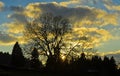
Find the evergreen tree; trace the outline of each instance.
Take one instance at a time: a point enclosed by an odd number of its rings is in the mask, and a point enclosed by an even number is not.
[[[93,56],[90,64],[91,64],[92,67],[96,70],[101,70],[102,68],[101,69],[102,64],[102,60],[101,57],[100,57],[96,55],[97,56]]]
[[[17,67],[23,67],[25,62],[25,59],[23,55],[22,50],[18,42],[16,42],[14,46],[12,52],[12,56],[11,54],[12,58],[11,56],[11,62],[12,66]]]

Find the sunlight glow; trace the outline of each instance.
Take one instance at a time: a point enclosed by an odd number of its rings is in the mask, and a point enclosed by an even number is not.
[[[66,57],[63,55],[61,55],[62,60],[64,61]]]

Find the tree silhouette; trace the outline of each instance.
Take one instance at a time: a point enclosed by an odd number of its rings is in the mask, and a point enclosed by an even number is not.
[[[110,64],[111,62],[114,66],[115,68],[116,66],[116,62],[113,56],[110,58]]]
[[[9,65],[10,63],[11,55],[8,53],[6,53],[0,52],[0,64],[3,65]]]
[[[99,72],[102,68],[102,61],[101,57],[97,56],[93,56],[90,64],[91,64],[92,68],[96,69],[94,70],[99,70]]]
[[[55,16],[49,13],[45,14],[40,17],[41,18],[35,19],[31,22],[30,21],[26,27],[26,32],[24,33],[27,38],[32,40],[34,44],[34,46],[36,46],[39,50],[40,48],[41,52],[40,54],[45,55],[43,56],[47,56],[48,60],[48,61],[52,62],[50,61],[59,61],[60,57],[61,51],[65,46],[65,36],[71,29],[71,27],[68,19],[66,19],[60,16]],[[50,60],[53,59],[55,60]]]
[[[12,66],[19,67],[23,67],[24,65],[25,60],[23,55],[22,50],[18,42],[16,42],[13,48],[11,58],[11,62]]]
[[[37,59],[38,59],[39,55],[39,54],[36,48],[35,47],[31,53],[32,57],[32,58]]]
[[[114,57],[112,56],[110,59],[110,64],[109,65],[111,66],[109,66],[112,71],[114,71],[118,68],[117,67]]]
[[[39,54],[36,48],[35,47],[31,53],[32,57],[31,58],[31,68],[35,69],[39,69],[42,68],[42,63],[43,62],[39,61]]]
[[[64,65],[65,64],[67,71],[73,71],[73,70],[78,72],[79,71],[85,71],[83,72],[90,70],[98,71],[102,71],[109,72],[109,70],[111,66],[115,66],[115,63],[113,58],[109,59],[108,57],[104,57],[103,61],[99,56],[95,56],[91,57],[93,56],[91,55],[97,51],[94,49],[93,48],[92,43],[91,36],[87,34],[89,32],[85,32],[85,35],[77,37],[76,36],[74,40],[78,41],[78,44],[77,42],[72,46],[67,43],[67,38],[68,36],[65,35],[70,34],[71,34],[71,28],[72,28],[68,19],[66,19],[60,16],[55,16],[52,14],[48,13],[40,16],[39,18],[31,20],[27,25],[26,25],[24,34],[25,36],[32,45],[32,47],[35,47],[31,54],[32,56],[31,61],[31,65],[33,68],[37,68],[40,67],[41,63],[41,61],[39,64],[39,58],[38,60],[39,54],[47,57],[46,66],[47,70],[51,71],[52,70],[57,71],[55,70],[62,69],[61,67],[65,66]],[[63,52],[66,58],[64,64],[61,62],[61,58],[60,57]],[[90,53],[88,51],[93,51],[92,54]],[[83,53],[86,52],[87,52],[87,56]],[[72,41],[72,37],[71,39],[68,38],[68,40],[70,40]],[[38,51],[36,50],[40,50],[38,55]],[[80,53],[82,55],[79,57]],[[90,56],[92,59],[89,59]],[[78,56],[75,54],[79,54]],[[79,38],[79,42],[78,40]],[[104,69],[106,70],[103,70]]]

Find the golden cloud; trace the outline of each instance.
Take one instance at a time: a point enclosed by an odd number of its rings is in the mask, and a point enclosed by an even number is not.
[[[15,42],[14,41],[5,43],[5,42],[0,41],[0,45],[4,46],[13,45]]]
[[[73,37],[70,37],[70,35],[69,35],[69,39],[73,39],[72,38],[77,41],[77,38],[74,37],[78,37],[78,39],[83,36],[91,37],[90,38],[89,43],[91,45],[90,43],[95,44],[98,46],[100,42],[109,40],[112,36],[108,31],[102,28],[102,26],[105,26],[110,24],[113,25],[117,25],[118,23],[117,19],[117,15],[113,13],[114,14],[109,13],[104,10],[99,9],[95,8],[91,7],[93,8],[87,6],[87,7],[84,6],[71,8],[66,6],[72,3],[69,0],[69,3],[65,2],[58,3],[54,2],[50,3],[31,3],[26,6],[25,9],[18,13],[14,13],[9,17],[15,19],[16,22],[12,22],[6,27],[10,28],[8,30],[9,33],[18,34],[24,31],[24,23],[28,21],[26,20],[32,20],[30,19],[38,18],[41,14],[46,13],[51,13],[55,15],[61,15],[69,19],[73,25],[73,33],[74,31]],[[76,1],[73,2],[76,3]],[[68,36],[66,36],[67,37],[68,39]]]
[[[16,39],[17,38],[15,38],[12,36],[8,34],[1,32],[0,33],[0,45],[9,45],[13,44]]]
[[[79,3],[79,0],[70,0],[72,1],[60,2],[59,5],[66,7],[67,7],[72,4],[74,4],[74,5]]]
[[[104,53],[107,55],[112,54],[120,54],[120,50],[116,51]]]
[[[105,26],[110,24],[111,25],[118,25],[118,18],[117,14],[112,13],[114,14],[110,14],[103,10],[94,8],[87,8],[92,12],[87,14],[86,15],[86,16],[81,19],[77,20],[77,17],[73,16],[72,15],[71,20],[75,22],[75,26],[78,26],[76,27],[81,26],[85,26],[86,24],[86,26],[90,25],[95,26],[93,25],[98,26]]]
[[[12,34],[16,34],[23,33],[24,29],[24,24],[17,22],[13,22],[4,24],[8,29],[7,32]]]
[[[39,7],[39,3],[34,3],[36,4],[30,3],[32,4],[28,4],[25,9],[27,9],[22,13],[26,14],[24,15],[31,18],[36,18],[40,16],[41,10]]]
[[[6,32],[0,32],[0,45],[12,45],[17,41],[21,43],[22,44],[26,43],[25,42],[25,39],[23,38],[23,34],[22,34],[24,30],[24,25],[16,22],[10,22],[12,23],[7,23],[3,24],[3,26],[8,28],[9,29],[4,31]]]
[[[78,40],[82,38],[80,37],[86,37],[90,40],[86,40],[86,44],[87,42],[93,47],[95,47],[96,45],[96,47],[100,45],[100,43],[108,40],[112,38],[112,36],[107,30],[103,29],[99,29],[95,27],[88,28],[84,27],[79,27],[81,28],[73,28],[73,32],[75,32],[73,34],[75,38],[75,41],[79,41]]]
[[[120,50],[116,51],[112,51],[108,52],[96,52],[97,55],[101,56],[105,56],[109,55],[113,56],[119,54],[120,54]]]
[[[120,5],[109,5],[105,4],[105,7],[109,10],[111,10],[120,11]]]

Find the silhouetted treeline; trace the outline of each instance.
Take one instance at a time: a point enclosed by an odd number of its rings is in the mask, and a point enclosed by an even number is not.
[[[0,52],[0,65],[9,65],[10,64],[11,56],[9,53],[6,53]]]
[[[52,73],[63,74],[67,74],[65,73],[73,75],[78,74],[84,75],[86,73],[91,73],[89,74],[93,73],[93,75],[94,76],[94,74],[100,76],[107,76],[112,75],[119,76],[120,74],[120,69],[117,68],[117,65],[115,61],[114,57],[109,58],[105,56],[106,57],[102,58],[98,56],[92,56],[92,58],[87,58],[85,54],[83,53],[77,58],[72,58],[71,60],[67,60],[67,58],[64,62],[62,59],[57,59],[56,61],[56,57],[53,56],[53,57],[47,59],[46,64],[47,65],[43,65],[41,61],[39,59],[39,54],[37,49],[35,47],[31,53],[31,58],[28,59],[24,57],[22,51],[21,47],[20,47],[18,42],[16,42],[13,48],[11,56],[9,53],[4,53],[0,52],[0,70],[2,70],[1,66],[11,67],[12,69],[15,68],[25,70],[25,69],[27,70],[42,71],[39,73]]]

